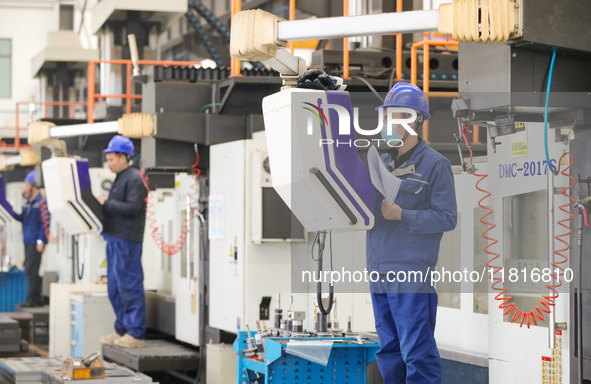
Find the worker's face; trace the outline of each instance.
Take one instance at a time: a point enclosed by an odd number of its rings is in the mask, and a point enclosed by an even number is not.
[[[125,155],[113,152],[106,154],[106,161],[109,168],[112,172],[117,173],[124,169],[124,165],[127,163],[127,159]]]
[[[394,124],[392,128],[394,130],[398,133],[401,137],[405,135],[406,131],[406,128],[401,124]],[[391,113],[392,119],[406,119],[410,116],[409,115],[408,113],[403,113],[393,112]],[[383,126],[385,130],[387,127],[388,122],[388,118],[386,113],[384,113],[383,122]],[[414,129],[416,122],[416,121],[407,124],[410,126],[414,131]]]
[[[32,183],[28,182],[26,182],[25,185],[25,195],[27,198],[31,196],[32,194],[33,186],[32,188]]]

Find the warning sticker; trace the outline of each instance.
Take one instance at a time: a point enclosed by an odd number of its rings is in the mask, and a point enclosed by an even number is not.
[[[525,123],[521,122],[515,122],[516,134],[511,135],[511,148],[512,158],[523,157],[527,157],[527,137]]]
[[[561,384],[562,382],[562,336],[563,338],[562,331],[556,329],[555,336],[555,348],[551,350],[552,356],[542,356],[542,384]]]

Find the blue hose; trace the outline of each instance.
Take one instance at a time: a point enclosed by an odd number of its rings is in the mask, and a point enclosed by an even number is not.
[[[546,161],[550,169],[553,174],[558,175],[557,169],[551,164],[549,156],[548,143],[548,119],[549,101],[551,85],[552,77],[556,55],[556,48],[554,47],[547,81],[547,85],[545,105],[544,118],[544,133],[545,151]]]

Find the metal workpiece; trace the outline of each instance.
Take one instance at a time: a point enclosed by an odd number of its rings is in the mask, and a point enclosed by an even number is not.
[[[290,296],[290,302],[289,309],[287,313],[287,329],[290,333],[292,330],[293,321],[294,313],[294,309],[293,296]]]
[[[60,371],[62,365],[62,361],[56,358],[40,357],[29,357],[25,358],[8,358],[0,359],[0,384],[10,384],[33,383],[37,384],[42,382],[43,372],[48,371]]]
[[[60,359],[44,357],[31,357],[27,358],[10,358],[0,359],[0,384],[61,384],[73,381],[61,378],[61,372],[63,363]],[[104,362],[105,378],[92,380],[93,384],[120,384],[143,383],[153,383],[152,379],[142,373],[134,372],[127,368],[121,367],[112,363]]]
[[[49,305],[41,307],[30,307],[32,308],[20,307],[15,308],[17,313],[23,313],[30,314],[33,318],[32,322],[31,337],[30,344],[41,345],[49,345]]]
[[[19,328],[21,332],[21,339],[25,341],[29,344],[33,344],[34,318],[31,313],[21,312],[0,312],[0,319],[7,318],[15,321],[18,323],[17,328]],[[19,346],[20,344],[20,338],[19,340]]]
[[[21,331],[19,325],[17,321],[6,317],[0,317],[0,353],[15,353],[20,352],[21,348]]]
[[[275,329],[279,329],[281,325],[281,321],[283,316],[283,310],[281,309],[280,302],[280,293],[277,293],[277,306],[274,312],[274,327]]]
[[[306,317],[306,313],[302,311],[295,311],[297,312],[293,312],[291,319],[292,323],[291,329],[292,333],[302,333],[303,331],[303,321],[304,321]]]
[[[139,372],[148,372],[159,371],[196,369],[199,364],[199,354],[196,350],[165,340],[146,340],[146,344],[145,348],[131,349],[124,348],[113,345],[103,345],[103,355],[105,359],[130,368]]]
[[[255,339],[251,336],[252,334],[248,325],[247,323],[246,325],[246,335],[248,335],[245,342],[246,342],[246,346],[244,347],[242,351],[245,357],[251,357],[256,355],[258,349],[255,342]]]
[[[328,331],[328,319],[329,315],[326,315],[319,310],[317,310],[316,313],[317,319],[315,331],[321,334],[327,333]]]

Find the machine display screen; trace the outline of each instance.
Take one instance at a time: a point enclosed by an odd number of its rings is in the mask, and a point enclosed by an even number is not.
[[[293,215],[276,191],[271,187],[262,187],[262,207],[263,212],[262,223],[262,239],[283,239],[304,240],[304,229],[300,222]]]

